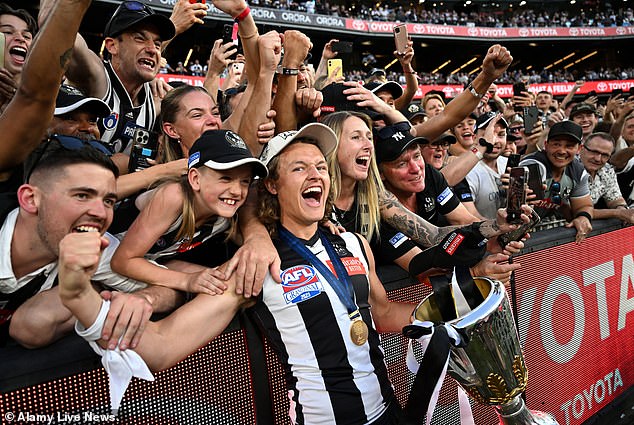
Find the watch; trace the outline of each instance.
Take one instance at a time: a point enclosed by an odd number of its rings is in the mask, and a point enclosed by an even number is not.
[[[479,94],[472,85],[473,84],[469,83],[465,90],[467,90],[475,97],[481,100],[484,95],[483,94]]]
[[[281,73],[283,75],[295,76],[299,74],[299,70],[296,68],[281,68],[281,72],[278,73]]]

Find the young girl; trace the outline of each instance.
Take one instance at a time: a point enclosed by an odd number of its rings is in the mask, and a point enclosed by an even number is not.
[[[141,212],[125,235],[111,262],[113,270],[119,273],[144,282],[190,292],[214,294],[221,293],[227,287],[221,282],[223,274],[201,266],[179,262],[176,270],[159,265],[179,254],[194,248],[213,236],[233,228],[232,219],[238,209],[245,201],[249,186],[254,176],[263,177],[267,175],[266,167],[251,155],[244,141],[235,133],[225,130],[211,130],[205,132],[193,145],[189,151],[188,174],[177,180],[171,179],[139,198],[137,203]]]

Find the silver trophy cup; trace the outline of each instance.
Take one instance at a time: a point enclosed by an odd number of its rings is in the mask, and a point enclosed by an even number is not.
[[[418,321],[428,321],[437,324],[444,322],[452,326],[468,339],[466,345],[458,348],[452,347],[447,371],[465,390],[478,403],[494,406],[503,425],[557,425],[556,420],[546,413],[528,410],[521,396],[526,387],[528,375],[507,294],[503,284],[498,281],[486,278],[474,278],[475,284],[485,300],[466,314],[457,314],[454,320],[444,321],[433,293],[425,299],[416,307],[413,314]]]

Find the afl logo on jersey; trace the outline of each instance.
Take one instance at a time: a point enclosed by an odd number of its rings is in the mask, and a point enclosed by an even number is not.
[[[323,286],[314,268],[308,265],[298,265],[285,270],[281,274],[282,286],[284,298],[287,304],[295,304],[317,296],[323,291]]]
[[[112,113],[112,114],[107,117],[103,119],[103,123],[104,127],[108,130],[111,130],[116,127],[119,118],[119,114],[115,112]]]

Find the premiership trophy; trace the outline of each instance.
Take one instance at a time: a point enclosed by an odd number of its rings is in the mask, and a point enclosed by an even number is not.
[[[484,299],[478,306],[452,320],[443,319],[437,298],[433,293],[423,300],[416,308],[413,314],[415,319],[421,322],[444,323],[454,328],[464,338],[465,343],[458,347],[452,346],[450,352],[449,363],[447,371],[477,403],[494,405],[502,425],[557,425],[556,420],[546,413],[528,410],[521,396],[526,387],[528,375],[507,294],[503,284],[498,281],[480,277],[474,279],[475,286]]]

